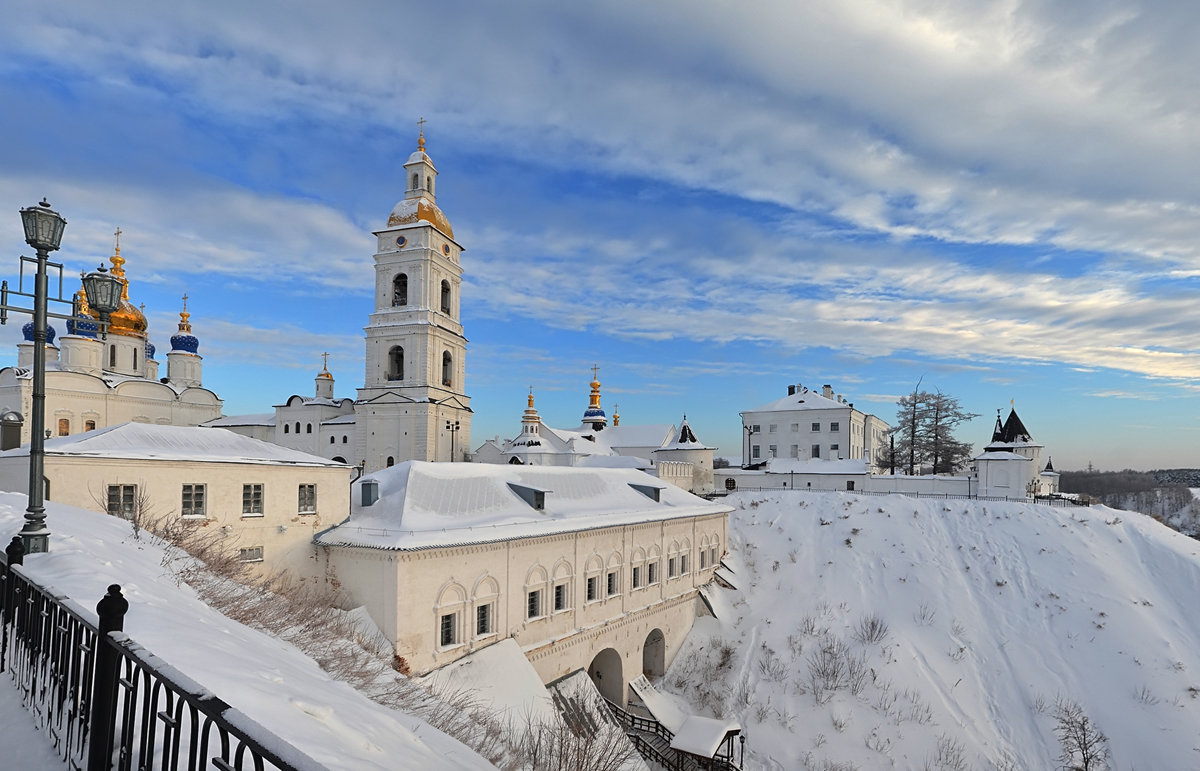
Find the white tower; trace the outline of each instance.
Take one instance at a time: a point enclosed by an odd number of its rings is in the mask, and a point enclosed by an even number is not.
[[[418,147],[405,164],[406,196],[393,208],[385,228],[377,232],[375,307],[366,329],[365,381],[355,405],[359,457],[368,472],[405,460],[462,461],[470,445],[470,400],[465,394],[465,342],[459,311],[462,270],[460,262],[461,246],[454,240],[452,228],[435,201],[437,171],[426,153],[423,131],[418,138]]]

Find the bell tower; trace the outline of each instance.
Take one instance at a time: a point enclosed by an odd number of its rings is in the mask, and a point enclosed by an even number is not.
[[[366,327],[365,379],[355,405],[358,458],[368,472],[409,459],[432,461],[463,461],[470,444],[470,400],[465,393],[465,362],[466,342],[459,312],[462,274],[460,259],[463,248],[455,241],[451,225],[436,203],[436,169],[426,151],[422,128],[416,148],[404,165],[405,195],[389,214],[386,227],[376,232],[374,311]]]

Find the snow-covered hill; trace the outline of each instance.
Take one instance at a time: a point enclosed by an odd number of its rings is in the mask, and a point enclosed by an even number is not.
[[[709,712],[740,719],[748,735],[748,767],[819,768],[1047,769],[1057,767],[1060,747],[1054,733],[1056,703],[1074,702],[1107,737],[1115,769],[1200,769],[1200,544],[1142,515],[1103,508],[1065,508],[973,501],[795,492],[731,495],[730,564],[737,589],[712,592],[721,619],[701,618],[661,686]]]

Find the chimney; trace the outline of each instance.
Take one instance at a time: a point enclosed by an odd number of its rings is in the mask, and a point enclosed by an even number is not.
[[[832,387],[829,383],[822,386],[822,396],[826,398],[832,399],[834,395]]]
[[[788,395],[791,396],[795,395],[796,391],[796,386],[794,385],[788,385]]]

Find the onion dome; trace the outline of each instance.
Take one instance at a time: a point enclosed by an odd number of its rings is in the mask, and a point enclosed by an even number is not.
[[[405,199],[396,204],[390,214],[388,221],[388,227],[402,225],[415,224],[419,221],[427,222],[450,238],[454,238],[452,227],[443,212],[433,202],[423,198],[416,199]]]
[[[591,390],[588,406],[583,415],[583,423],[590,424],[594,430],[602,430],[607,423],[607,417],[605,411],[601,408],[600,401],[601,397],[600,390],[601,384],[598,380],[598,366],[593,366],[593,380],[590,384]]]
[[[155,345],[151,342],[147,341],[145,349],[145,358],[148,360],[153,360],[155,355],[156,349]]]
[[[141,310],[132,304],[129,299],[129,282],[122,267],[126,261],[120,254],[119,239],[114,254],[110,259],[113,266],[112,275],[122,280],[123,287],[119,308],[110,314],[108,333],[118,335],[145,338],[148,325],[145,317]],[[118,240],[120,231],[118,228]]]
[[[26,323],[22,327],[22,333],[25,341],[30,342],[34,342],[34,322],[31,321]],[[56,332],[53,326],[47,325],[46,332],[46,344],[53,345],[56,337]]]
[[[76,300],[80,310],[78,320],[72,318],[66,322],[67,334],[84,337],[95,338],[99,335],[99,323],[93,320],[88,306],[85,291],[81,288],[76,293]]]
[[[193,335],[189,319],[191,314],[187,312],[186,307],[187,297],[186,293],[183,297],[184,309],[180,313],[180,321],[178,327],[178,333],[171,337],[172,352],[182,352],[196,355],[200,341]]]

